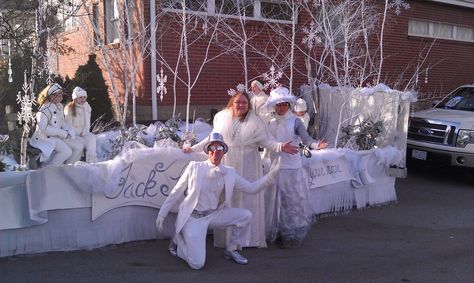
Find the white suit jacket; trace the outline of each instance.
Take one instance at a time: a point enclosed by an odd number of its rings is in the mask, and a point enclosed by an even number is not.
[[[206,161],[199,162],[191,161],[173,189],[163,204],[158,215],[165,218],[175,203],[184,196],[184,200],[180,203],[176,223],[176,233],[179,233],[191,215],[198,202],[199,197],[203,182],[199,181],[208,178],[209,170],[209,166]],[[224,174],[224,183],[225,201],[222,206],[231,207],[231,200],[234,189],[240,190],[249,193],[256,193],[262,189],[264,184],[268,183],[268,177],[263,177],[255,182],[251,183],[239,176],[231,166],[220,165],[221,172]]]

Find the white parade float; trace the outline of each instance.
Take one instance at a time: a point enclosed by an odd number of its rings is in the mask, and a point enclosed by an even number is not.
[[[13,171],[0,173],[0,198],[3,204],[0,208],[0,257],[39,252],[85,249],[132,241],[167,237],[173,232],[173,220],[168,219],[164,233],[159,235],[154,225],[154,220],[162,203],[190,160],[204,160],[206,156],[200,153],[184,154],[174,142],[168,139],[156,141],[153,148],[133,141],[125,143],[124,149],[114,159],[92,164],[82,162],[58,167],[49,167],[28,171]],[[368,150],[353,150],[359,145],[349,138],[345,148],[333,148],[312,152],[312,157],[303,159],[308,178],[311,208],[314,215],[323,215],[384,204],[396,201],[395,176],[404,171],[404,160],[406,144],[406,124],[410,102],[414,99],[413,94],[394,91],[382,85],[367,89],[344,89],[321,87],[321,108],[338,114],[327,128],[334,129],[344,125],[357,125],[368,117],[383,121],[383,133],[375,139],[375,147]],[[117,136],[118,132],[109,132],[98,136],[98,156],[103,158],[105,152],[111,151],[109,141]],[[198,121],[191,126],[197,134],[197,139],[204,139],[212,129],[210,125]],[[140,132],[143,140],[153,141],[158,126],[153,124]],[[337,131],[329,131],[326,140],[335,142]],[[181,125],[182,130],[175,133],[184,135],[186,125]]]

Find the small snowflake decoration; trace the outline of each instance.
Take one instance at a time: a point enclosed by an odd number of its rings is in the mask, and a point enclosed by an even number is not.
[[[404,0],[391,0],[388,4],[388,9],[395,8],[395,13],[398,15],[402,14],[401,13],[401,9],[402,7],[406,10],[410,8],[410,5]]]
[[[227,92],[229,96],[233,96],[239,92],[244,92],[246,89],[245,85],[241,83],[239,83],[236,87],[237,90],[233,89],[229,89]]]
[[[8,44],[8,82],[11,83],[13,82],[12,73],[13,73],[11,67],[11,44],[9,39]]]
[[[275,71],[275,67],[272,65],[270,68],[269,72],[263,74],[262,76],[266,82],[265,81],[264,88],[264,89],[268,89],[269,88],[273,89],[278,87],[282,85],[277,81],[283,76],[283,72],[280,71],[276,72]]]
[[[156,78],[158,83],[157,92],[160,96],[160,100],[162,101],[163,100],[163,96],[167,94],[167,89],[165,85],[167,81],[167,75],[164,75],[163,72],[163,68],[161,68],[160,75],[157,75]]]
[[[24,82],[22,87],[24,94],[23,96],[21,91],[18,92],[16,100],[20,106],[20,110],[17,114],[18,119],[19,123],[24,125],[24,126],[28,133],[30,129],[30,124],[33,125],[35,124],[35,116],[33,112],[33,106],[35,103],[33,94],[31,96],[28,94],[29,90],[29,86],[27,81],[26,70],[24,76]]]
[[[233,97],[237,92],[237,91],[233,89],[229,89],[227,92],[229,96]]]
[[[239,84],[238,84],[236,88],[237,88],[237,91],[242,92],[244,92],[246,89],[245,85],[241,83]]]
[[[317,24],[313,21],[312,21],[309,28],[305,27],[301,30],[306,34],[302,41],[303,44],[307,44],[308,48],[312,49],[315,44],[319,44],[322,42],[320,37],[317,35],[321,32],[321,28],[315,25]]]

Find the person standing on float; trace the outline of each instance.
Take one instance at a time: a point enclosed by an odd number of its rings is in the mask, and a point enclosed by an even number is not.
[[[250,99],[247,93],[243,92],[238,92],[231,97],[226,107],[215,115],[213,125],[214,125],[213,132],[220,132],[223,136],[224,141],[228,145],[229,150],[222,160],[223,164],[234,168],[239,175],[251,182],[255,181],[263,176],[263,167],[260,153],[258,149],[260,146],[276,152],[282,152],[286,154],[294,154],[298,152],[298,147],[288,142],[278,142],[274,140],[267,130],[267,126],[255,113],[251,108]],[[254,194],[248,194],[244,192],[236,192],[233,196],[232,203],[233,207],[249,209],[253,216],[250,226],[250,234],[247,243],[244,247],[267,247],[266,241],[265,224],[265,214],[264,191]],[[219,247],[225,247],[227,237],[224,233],[216,231],[214,238],[214,244]],[[197,151],[202,151],[203,146],[208,140],[207,138],[190,148],[182,149],[186,152]]]
[[[266,219],[268,239],[272,242],[280,238],[282,243],[281,248],[292,248],[300,246],[310,228],[312,223],[311,219],[312,217],[309,205],[309,195],[308,180],[303,168],[300,154],[291,155],[283,154],[276,152],[270,152],[270,159],[273,161],[281,158],[281,169],[276,179],[274,190],[270,190],[271,194],[267,195],[266,212]],[[296,97],[290,94],[289,90],[284,87],[278,87],[270,92],[270,97],[264,106],[275,108],[275,114],[268,126],[268,130],[277,141],[286,141],[290,140],[294,145],[298,145],[301,141],[312,149],[322,149],[327,147],[327,143],[323,141],[316,141],[309,136],[303,122],[294,115],[290,110],[294,105],[296,101]]]

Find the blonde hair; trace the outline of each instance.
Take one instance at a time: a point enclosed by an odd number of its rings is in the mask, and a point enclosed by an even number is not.
[[[52,85],[53,84],[50,84],[41,91],[38,96],[37,101],[40,106],[44,104],[45,102],[50,100],[50,98],[48,96],[48,92]]]
[[[75,100],[73,100],[69,102],[65,107],[68,111],[70,110],[72,115],[75,117],[77,114],[76,105]]]

